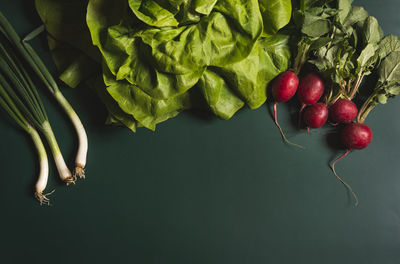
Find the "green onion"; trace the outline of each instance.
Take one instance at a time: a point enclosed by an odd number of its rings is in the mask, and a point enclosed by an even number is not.
[[[22,40],[21,39],[0,11],[0,30],[5,36],[15,47],[19,54],[30,66],[39,78],[53,95],[69,117],[75,129],[78,136],[79,145],[75,161],[74,179],[78,176],[81,178],[85,178],[85,170],[88,147],[88,141],[85,129],[77,114],[61,92],[56,82],[40,58],[28,42],[39,34],[44,31],[44,25],[35,30]]]
[[[47,196],[51,193],[47,194],[44,194],[48,179],[49,170],[47,154],[41,139],[36,129],[32,126],[29,123],[20,112],[12,98],[8,94],[3,85],[0,85],[0,106],[15,120],[18,125],[28,133],[31,137],[37,150],[39,156],[40,166],[39,176],[37,182],[35,186],[35,196],[41,204],[50,204]]]
[[[44,191],[47,185],[49,170],[48,160],[45,148],[39,135],[36,129],[30,125],[20,112],[11,98],[10,98],[2,85],[0,85],[0,105],[16,122],[16,123],[30,135],[38,152],[40,164],[40,169],[38,178],[37,182],[35,186],[35,197],[39,200],[40,204],[45,204],[49,205],[51,201],[46,197],[53,192],[44,195]]]
[[[15,52],[13,46],[4,35],[0,34],[0,79],[1,95],[2,101],[1,105],[19,125],[29,133],[34,141],[39,154],[40,160],[44,171],[37,185],[36,195],[41,202],[46,202],[48,198],[42,196],[43,190],[47,183],[47,178],[48,172],[47,165],[47,157],[44,149],[36,130],[42,133],[49,145],[60,177],[67,185],[74,182],[74,178],[66,165],[51,127],[46,113],[35,86],[27,70]]]

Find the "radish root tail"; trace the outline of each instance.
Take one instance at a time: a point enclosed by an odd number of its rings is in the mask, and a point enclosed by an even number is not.
[[[347,156],[351,151],[351,149],[348,149],[347,151],[338,158],[331,164],[331,168],[333,172],[336,177],[350,192],[353,196],[355,201],[355,205],[357,208],[358,204],[358,197],[349,184],[346,182],[340,177],[338,175],[336,172],[335,168],[335,164],[343,158]]]
[[[275,102],[273,107],[274,111],[274,120],[276,125],[279,129],[282,137],[285,142],[296,147],[303,149],[305,149],[304,147],[298,144],[292,142],[287,139],[282,129],[277,120],[277,102]]]
[[[49,206],[51,205],[50,200],[47,196],[48,196],[54,193],[56,191],[54,190],[46,194],[40,193],[42,192],[38,193],[40,192],[35,192],[35,196],[38,201],[39,201],[40,205],[45,205]]]
[[[80,166],[82,165],[77,165],[74,172],[74,177],[76,180],[78,176],[81,179],[85,179],[85,171],[84,167]]]

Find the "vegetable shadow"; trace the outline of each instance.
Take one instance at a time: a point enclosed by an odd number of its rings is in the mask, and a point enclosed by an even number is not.
[[[215,116],[212,114],[211,110],[207,109],[203,109],[197,108],[199,109],[190,109],[185,111],[188,116],[195,119],[205,122],[209,122],[215,120]]]
[[[76,105],[80,107],[80,112],[84,112],[88,116],[85,121],[89,126],[95,127],[96,131],[104,131],[104,125],[106,121],[108,113],[106,108],[94,90],[89,87],[86,83],[82,83],[77,87],[72,90],[79,89],[79,96],[73,96],[73,100],[76,101]],[[68,88],[62,87],[66,89],[72,89]],[[71,92],[77,92],[76,90]],[[60,86],[65,86],[64,84]]]
[[[39,26],[43,23],[42,22],[40,19],[40,18],[36,12],[35,1],[24,1],[24,4],[20,6],[23,12],[25,17],[30,21],[32,25],[36,25]]]
[[[210,122],[216,119],[216,117],[212,112],[212,111],[207,103],[207,102],[201,92],[197,87],[193,87],[191,90],[190,96],[190,100],[193,106],[193,108],[183,111],[186,115],[192,118],[205,122]]]

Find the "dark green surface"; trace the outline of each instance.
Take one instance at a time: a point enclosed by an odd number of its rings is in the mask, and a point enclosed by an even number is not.
[[[192,114],[183,114],[159,126],[155,133],[141,128],[136,135],[124,128],[107,127],[103,125],[106,113],[96,97],[85,86],[75,90],[63,89],[64,93],[71,101],[87,127],[90,143],[86,180],[69,187],[62,186],[52,165],[48,190],[57,189],[51,197],[55,206],[42,208],[31,196],[38,169],[36,155],[29,138],[1,112],[0,119],[0,153],[2,183],[0,187],[1,214],[0,259],[2,263],[247,263],[365,263],[378,264],[400,263],[400,118],[400,98],[392,100],[385,106],[378,106],[367,120],[374,132],[373,142],[367,149],[355,152],[338,164],[337,170],[353,187],[361,199],[358,208],[354,208],[345,188],[331,174],[327,163],[339,153],[328,145],[325,135],[297,133],[288,120],[290,112],[296,112],[283,104],[279,106],[279,118],[292,140],[308,147],[303,151],[283,144],[266,108],[242,111],[229,121],[202,118]],[[40,23],[29,0],[1,1],[0,8],[20,33],[27,33]],[[66,158],[71,165],[76,146],[72,129],[59,109],[42,89],[43,98],[53,124],[54,129]],[[374,1],[356,1],[378,18],[386,33],[400,34],[400,3],[396,0]],[[53,69],[48,52],[42,48],[40,53]]]

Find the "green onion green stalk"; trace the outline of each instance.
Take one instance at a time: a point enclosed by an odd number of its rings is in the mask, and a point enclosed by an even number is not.
[[[38,178],[37,182],[35,186],[35,196],[41,204],[49,204],[49,200],[46,196],[50,194],[44,194],[48,179],[49,169],[48,160],[45,148],[41,139],[37,131],[23,116],[17,107],[14,101],[9,96],[3,85],[0,85],[0,105],[16,122],[16,123],[30,135],[33,141],[39,156],[40,165],[40,169]]]
[[[14,52],[12,45],[3,38],[2,37],[0,45],[0,84],[2,87],[3,100],[10,105],[14,105],[15,112],[19,112],[21,117],[25,119],[29,125],[34,127],[42,133],[49,145],[52,152],[55,163],[61,179],[68,184],[74,182],[74,179],[70,171],[66,165],[49,122],[48,118],[40,98],[33,82],[24,66]]]
[[[35,73],[53,95],[69,117],[76,131],[78,137],[79,145],[75,161],[74,179],[78,177],[83,178],[85,177],[85,170],[88,147],[88,141],[85,129],[80,119],[72,107],[62,94],[56,82],[40,58],[28,42],[30,40],[34,38],[44,30],[44,26],[39,27],[22,40],[21,39],[0,11],[0,30],[12,44],[16,49],[19,54],[30,66]]]
[[[74,182],[74,178],[66,165],[58,145],[42,103],[32,80],[21,62],[14,52],[11,44],[1,35],[0,48],[0,91],[1,105],[5,110],[31,137],[39,154],[40,164],[40,171],[38,181],[36,185],[35,195],[41,203],[49,203],[49,200],[43,192],[47,184],[48,174],[48,162],[45,149],[37,131],[42,133],[49,145],[52,152],[55,163],[61,179],[68,184]]]
[[[40,164],[39,176],[35,188],[35,195],[41,204],[51,204],[47,196],[52,193],[44,193],[47,184],[49,172],[48,158],[39,131],[48,144],[52,153],[61,180],[68,185],[75,182],[77,176],[84,177],[84,168],[86,163],[87,143],[87,137],[82,124],[76,113],[60,91],[56,83],[38,56],[27,42],[32,37],[40,31],[37,30],[31,33],[25,41],[21,40],[3,15],[0,12],[0,105],[19,126],[29,134],[33,141],[38,153]],[[34,83],[31,77],[33,71],[44,83],[67,113],[74,125],[78,133],[80,145],[76,159],[76,166],[74,175],[72,175],[65,162],[50,124],[49,120]]]

